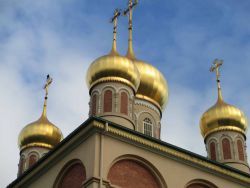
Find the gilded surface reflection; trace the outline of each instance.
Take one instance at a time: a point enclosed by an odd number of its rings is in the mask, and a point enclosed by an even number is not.
[[[158,104],[158,105],[162,111],[163,110],[165,106],[168,99],[168,89],[167,82],[161,72],[151,65],[139,60],[134,60],[134,62],[138,69],[141,77],[140,82],[140,83],[136,96],[139,98],[145,98],[147,101],[147,98],[152,99],[154,103]]]
[[[87,82],[89,89],[100,80],[105,81],[105,78],[107,78],[107,81],[112,81],[113,77],[115,82],[118,78],[122,78],[121,81],[124,80],[127,82],[131,83],[131,87],[132,85],[135,91],[136,91],[139,85],[140,81],[140,76],[136,66],[134,64],[131,60],[125,57],[121,56],[117,54],[110,54],[101,57],[94,61],[90,66],[87,73]]]

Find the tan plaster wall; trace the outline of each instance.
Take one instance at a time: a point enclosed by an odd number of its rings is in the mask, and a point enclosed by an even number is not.
[[[107,177],[109,170],[116,159],[122,156],[136,156],[137,160],[142,160],[139,158],[143,158],[144,162],[152,164],[151,169],[158,169],[153,171],[159,176],[162,176],[164,180],[162,182],[166,183],[168,188],[184,188],[187,183],[195,179],[203,179],[211,182],[220,188],[241,188],[246,187],[233,182],[232,180],[217,176],[211,173],[195,167],[189,166],[189,165],[173,159],[168,158],[157,153],[154,153],[145,148],[140,147],[123,141],[119,139],[108,136],[104,134],[97,133],[90,137],[70,152],[64,156],[62,156],[64,152],[59,155],[63,158],[57,161],[55,159],[52,167],[47,169],[48,171],[40,176],[38,179],[33,179],[31,185],[23,187],[41,188],[45,187],[48,188],[52,187],[58,174],[66,163],[73,159],[80,159],[84,164],[86,171],[87,180],[92,177],[97,177],[95,178],[103,177],[102,181],[104,182],[108,181]],[[92,188],[99,187],[98,182],[94,182],[85,187]],[[104,188],[109,186],[103,186]]]
[[[74,149],[68,154],[58,161],[50,168],[48,170],[46,173],[41,175],[36,181],[32,182],[29,186],[25,186],[25,188],[27,187],[34,188],[52,188],[57,176],[61,170],[64,166],[68,162],[74,159],[78,159],[81,160],[86,170],[86,179],[90,178],[94,174],[99,172],[98,168],[99,164],[99,161],[95,159],[95,154],[96,150],[99,150],[99,148],[96,148],[95,145],[96,136],[91,136],[90,138]]]
[[[166,183],[168,188],[184,188],[187,183],[192,180],[197,179],[203,179],[212,182],[220,188],[243,188],[244,186],[237,184],[231,181],[201,170],[202,169],[195,168],[183,163],[162,156],[145,150],[141,148],[134,146],[124,142],[115,140],[109,137],[105,137],[104,144],[105,149],[104,156],[104,160],[105,162],[103,168],[103,174],[106,179],[108,172],[111,167],[113,162],[119,157],[125,155],[134,155],[143,158],[152,164],[159,172],[163,177]]]

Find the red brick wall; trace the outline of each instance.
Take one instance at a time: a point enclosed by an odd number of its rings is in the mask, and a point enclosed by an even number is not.
[[[120,111],[120,112],[126,115],[128,114],[128,96],[126,92],[122,92],[121,95]]]
[[[86,174],[84,166],[80,163],[76,163],[69,167],[65,173],[64,171],[63,177],[62,177],[60,182],[58,188],[80,188],[82,187],[82,183],[84,182],[86,178]]]
[[[104,112],[112,112],[112,91],[110,90],[106,90],[104,94]]]
[[[239,160],[244,161],[244,154],[243,145],[241,140],[237,140],[237,141],[238,152]]]
[[[38,159],[36,155],[35,154],[31,154],[33,155],[30,155],[29,160],[29,168],[33,165],[35,164]]]
[[[110,180],[111,184],[116,185],[122,188],[160,188],[160,186],[156,178],[155,177],[147,168],[140,164],[132,160],[121,160],[114,164],[111,168],[108,174],[108,180]]]
[[[97,101],[97,95],[96,94],[92,96],[92,104],[91,109],[92,107],[92,113],[90,114],[95,115],[96,115],[96,111],[97,105],[96,107]]]
[[[229,139],[225,138],[222,140],[223,155],[225,160],[226,159],[231,159],[232,158],[231,154],[231,150],[230,143]]]
[[[210,144],[210,155],[212,160],[216,160],[216,149],[215,144],[216,143],[212,142]]]

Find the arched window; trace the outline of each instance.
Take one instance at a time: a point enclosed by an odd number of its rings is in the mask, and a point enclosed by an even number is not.
[[[211,142],[210,145],[210,156],[212,160],[216,160],[216,147],[215,142]]]
[[[19,176],[23,173],[24,169],[25,158],[22,156],[21,155],[18,167],[18,176]]]
[[[161,186],[159,181],[155,174],[153,173],[145,166],[136,161],[128,159],[124,159],[115,163],[110,169],[108,175],[108,179],[114,187],[118,186],[122,188],[134,188],[138,187],[143,188],[141,187],[154,188],[160,188]]]
[[[206,180],[200,179],[195,179],[197,180],[193,180],[188,183],[185,187],[186,188],[217,188],[217,186],[210,182]]]
[[[149,118],[145,118],[143,121],[144,130],[144,134],[150,136],[152,136],[152,129],[153,125],[152,122]]]
[[[82,185],[86,178],[86,173],[85,168],[81,162],[79,161],[74,161],[65,165],[65,166],[59,174],[59,177],[57,177],[54,187],[57,188],[79,188],[83,187]]]
[[[228,138],[223,138],[222,142],[223,154],[225,160],[230,159],[232,158],[231,151],[230,142]]]
[[[186,188],[212,188],[210,187],[207,185],[206,185],[199,183],[194,183],[190,185]]]
[[[121,95],[120,108],[120,112],[123,114],[128,115],[128,96],[126,92],[122,92]]]
[[[112,91],[110,90],[106,90],[104,94],[104,112],[112,112]]]
[[[35,164],[38,159],[36,155],[35,154],[31,154],[29,158],[29,168]]]
[[[92,101],[90,102],[92,102],[91,111],[91,115],[96,115],[97,107],[97,96],[95,93],[92,97]]]
[[[245,159],[244,154],[243,145],[241,140],[237,140],[237,144],[238,152],[239,160],[244,161]]]

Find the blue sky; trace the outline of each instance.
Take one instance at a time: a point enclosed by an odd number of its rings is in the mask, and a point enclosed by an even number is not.
[[[5,152],[1,152],[0,173],[0,186],[5,186],[16,177],[19,152],[17,145],[17,138],[20,131],[25,125],[35,120],[40,116],[44,93],[42,89],[46,74],[50,74],[55,79],[49,94],[48,113],[49,119],[62,129],[62,133],[66,136],[85,120],[88,116],[88,91],[85,81],[86,71],[91,62],[96,58],[109,52],[112,38],[112,26],[109,22],[115,8],[125,9],[127,1],[123,0],[98,0],[94,1],[72,0],[42,0],[38,1],[26,0],[11,0],[9,1],[0,1],[0,83],[2,87],[0,94],[0,150]],[[215,58],[224,59],[221,76],[224,100],[242,109],[249,118],[250,116],[250,83],[249,79],[250,65],[250,2],[246,0],[239,1],[227,0],[218,1],[214,0],[177,0],[139,0],[139,4],[134,13],[134,49],[137,57],[152,64],[161,70],[168,82],[170,98],[162,119],[162,139],[173,144],[206,156],[205,148],[199,130],[199,120],[203,112],[216,102],[216,89],[215,76],[209,72],[209,67]],[[118,49],[121,54],[125,54],[127,46],[127,17],[120,17],[118,25]],[[248,156],[250,151],[248,147]]]

